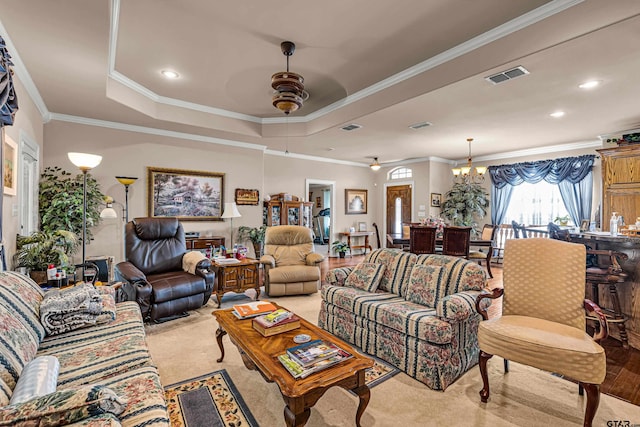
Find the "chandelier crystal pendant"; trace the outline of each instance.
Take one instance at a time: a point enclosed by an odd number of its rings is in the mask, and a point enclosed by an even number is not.
[[[304,78],[299,74],[289,71],[289,57],[292,56],[295,50],[295,44],[290,41],[285,41],[281,43],[281,49],[286,58],[287,63],[286,71],[276,73],[272,75],[272,87],[275,91],[272,100],[272,105],[287,115],[297,110],[303,106],[304,101],[308,99],[308,94],[304,89]]]
[[[464,183],[468,184],[472,183],[479,184],[484,182],[484,176],[488,167],[480,166],[474,168],[472,167],[471,144],[474,138],[466,138],[469,146],[469,152],[466,166],[458,168],[453,168],[452,172],[454,176],[454,181],[457,183]]]

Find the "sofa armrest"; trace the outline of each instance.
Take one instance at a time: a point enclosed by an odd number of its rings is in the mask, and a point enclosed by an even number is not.
[[[130,262],[125,261],[117,264],[115,268],[115,275],[116,279],[124,282],[122,289],[126,295],[126,299],[132,301],[136,301],[140,307],[143,318],[146,318],[150,311],[151,303],[152,286],[147,280],[143,272],[142,272]]]
[[[436,315],[443,319],[451,321],[463,321],[476,314],[476,298],[482,293],[479,291],[464,291],[449,295],[448,295],[438,301],[436,305]]]
[[[204,259],[199,262],[196,267],[195,274],[200,277],[204,278],[206,287],[204,298],[204,304],[207,303],[213,291],[215,280],[215,273],[211,267],[211,261],[208,259]]]
[[[340,268],[336,268],[331,270],[326,273],[325,278],[325,282],[330,285],[340,286],[344,286],[345,281],[349,274],[353,271],[354,267],[342,267]]]
[[[70,424],[96,415],[108,413],[118,415],[123,412],[127,404],[126,400],[117,396],[115,392],[103,385],[85,385],[58,391],[31,399],[22,403],[10,405],[0,408],[0,425],[23,425],[60,426]]]
[[[267,267],[275,268],[275,258],[271,255],[262,255],[262,257],[260,259],[260,263]]]
[[[325,257],[322,255],[314,252],[312,253],[307,254],[305,262],[306,262],[306,265],[310,266],[314,266],[318,264],[323,261],[324,261]]]
[[[140,281],[146,281],[146,275],[131,263],[127,261],[125,261],[117,264],[115,268],[125,281],[132,283]]]

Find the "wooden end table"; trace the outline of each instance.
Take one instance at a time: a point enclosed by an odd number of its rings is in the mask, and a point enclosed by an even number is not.
[[[211,267],[215,274],[215,282],[214,289],[217,299],[218,307],[220,307],[222,296],[227,292],[232,292],[241,293],[249,289],[256,289],[256,301],[260,294],[259,273],[258,271],[259,261],[255,259],[245,258],[234,264],[219,264],[212,258]]]
[[[237,347],[247,369],[259,371],[267,382],[277,382],[285,404],[284,415],[286,425],[290,427],[304,426],[310,415],[310,410],[330,387],[338,386],[354,392],[360,398],[356,416],[356,426],[361,427],[360,421],[370,399],[370,391],[365,382],[365,370],[374,364],[372,359],[360,354],[345,342],[301,318],[301,328],[268,337],[264,337],[252,328],[252,319],[240,320],[231,313],[232,309],[225,309],[212,312],[219,325],[215,335],[222,355],[216,362],[222,362],[224,357],[223,337],[228,334],[232,343]],[[353,357],[301,379],[295,379],[278,360],[277,356],[284,353],[286,349],[295,346],[293,339],[297,334],[309,334],[312,340],[321,339],[332,342],[353,355]]]

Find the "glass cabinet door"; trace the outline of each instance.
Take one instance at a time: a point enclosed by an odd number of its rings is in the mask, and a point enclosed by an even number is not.
[[[287,213],[288,217],[288,224],[291,225],[300,225],[300,208],[298,207],[289,207]]]

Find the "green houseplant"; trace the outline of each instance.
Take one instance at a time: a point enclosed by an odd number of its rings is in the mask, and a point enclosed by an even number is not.
[[[76,270],[70,263],[70,256],[74,253],[78,246],[78,239],[75,233],[65,230],[57,230],[53,232],[41,231],[37,231],[28,236],[17,236],[17,250],[15,254],[15,263],[16,267],[23,267],[28,269],[31,276],[38,284],[46,281],[46,271],[49,264],[64,268],[69,272]]]
[[[267,226],[263,225],[259,227],[240,226],[238,230],[238,240],[243,241],[250,241],[253,245],[256,258],[260,258],[262,254],[265,237],[266,230]]]
[[[337,253],[340,258],[344,258],[346,253],[347,252],[349,248],[347,244],[347,243],[340,241],[334,241],[332,244],[332,249]]]
[[[477,232],[477,223],[473,220],[476,216],[481,217],[485,217],[489,201],[489,194],[481,185],[473,183],[457,183],[445,194],[445,199],[441,207],[443,216],[451,221],[456,226],[472,226],[475,235]]]
[[[565,226],[567,225],[570,220],[570,218],[568,214],[563,216],[559,216],[554,219],[554,222],[560,225]]]
[[[39,204],[40,228],[43,232],[51,234],[59,230],[66,230],[81,236],[82,231],[83,185],[83,174],[73,175],[57,166],[55,167],[46,167],[40,177],[39,190]],[[87,175],[87,206],[86,210],[87,226],[87,240],[91,239],[90,227],[97,224],[100,220],[100,207],[103,202],[104,197],[96,180],[91,175]]]

